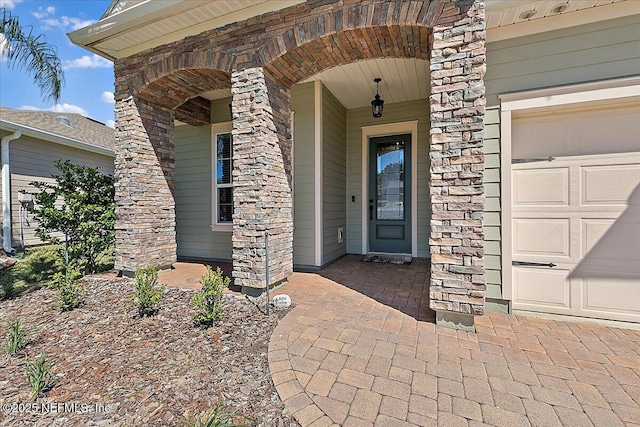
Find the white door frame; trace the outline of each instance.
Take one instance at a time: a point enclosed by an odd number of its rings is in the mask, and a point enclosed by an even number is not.
[[[501,265],[502,293],[502,298],[506,300],[513,300],[512,243],[512,181],[511,177],[512,147],[512,116],[520,114],[551,109],[568,109],[586,106],[636,100],[640,101],[640,77],[627,78],[522,92],[500,95],[500,100],[501,172],[501,247],[502,261]]]
[[[400,134],[411,134],[411,166],[412,170],[411,183],[411,224],[412,230],[411,234],[412,244],[411,255],[417,258],[417,243],[418,211],[417,190],[418,182],[417,178],[418,172],[417,168],[418,124],[418,120],[377,125],[362,127],[362,239],[362,254],[366,254],[369,248],[368,221],[369,168],[369,139],[372,137],[386,136]]]

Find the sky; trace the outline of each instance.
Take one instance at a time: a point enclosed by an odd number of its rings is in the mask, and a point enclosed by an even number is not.
[[[58,56],[62,62],[65,80],[60,99],[57,104],[43,101],[40,90],[33,82],[33,76],[18,69],[10,69],[5,58],[0,60],[0,106],[9,108],[78,113],[113,127],[114,123],[114,103],[113,96],[114,86],[113,63],[71,43],[66,34],[96,22],[111,3],[111,0],[0,0],[0,5],[19,18],[22,27],[32,26],[34,35],[42,34],[48,43],[56,47]],[[0,49],[3,49],[4,41],[0,36]]]

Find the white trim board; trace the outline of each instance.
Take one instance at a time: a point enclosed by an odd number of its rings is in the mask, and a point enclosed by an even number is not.
[[[314,130],[315,134],[314,153],[315,160],[314,163],[315,167],[314,174],[314,195],[315,213],[314,218],[315,230],[315,265],[320,268],[323,264],[323,103],[322,90],[323,86],[320,80],[314,81]]]
[[[500,106],[501,164],[501,245],[502,261],[501,265],[502,293],[502,298],[506,300],[513,300],[512,253],[512,181],[511,177],[512,169],[512,119],[514,115],[547,111],[554,109],[574,110],[579,108],[634,101],[640,102],[640,77],[626,78],[529,91],[500,95]]]
[[[412,188],[411,195],[412,206],[411,211],[412,218],[411,222],[412,230],[412,250],[411,254],[414,258],[418,256],[417,246],[418,242],[417,234],[418,230],[418,209],[417,190],[418,182],[417,178],[418,172],[417,158],[418,136],[418,120],[377,125],[362,127],[362,204],[362,254],[366,254],[369,248],[368,223],[368,209],[369,175],[368,171],[369,163],[369,138],[391,135],[410,133],[412,138],[411,159],[412,174],[411,179]]]

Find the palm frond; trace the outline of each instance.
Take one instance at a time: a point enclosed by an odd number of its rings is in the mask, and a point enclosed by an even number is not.
[[[2,51],[7,57],[9,66],[21,70],[25,69],[28,73],[33,75],[34,84],[40,88],[43,99],[57,102],[60,98],[62,86],[64,85],[64,73],[55,46],[48,44],[42,35],[33,35],[33,30],[31,26],[22,27],[17,16],[14,16],[4,8],[0,8],[0,32],[4,37],[8,47]]]

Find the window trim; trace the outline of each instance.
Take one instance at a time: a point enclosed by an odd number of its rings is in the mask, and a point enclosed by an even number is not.
[[[222,223],[218,222],[219,215],[218,214],[218,189],[219,187],[217,181],[217,149],[216,144],[218,135],[223,134],[232,133],[233,125],[232,121],[217,123],[211,125],[211,139],[210,143],[211,147],[211,180],[212,208],[211,227],[212,231],[231,232],[233,227],[233,223]],[[228,187],[228,184],[223,184],[224,187]],[[232,180],[231,186],[233,186],[233,178]]]

